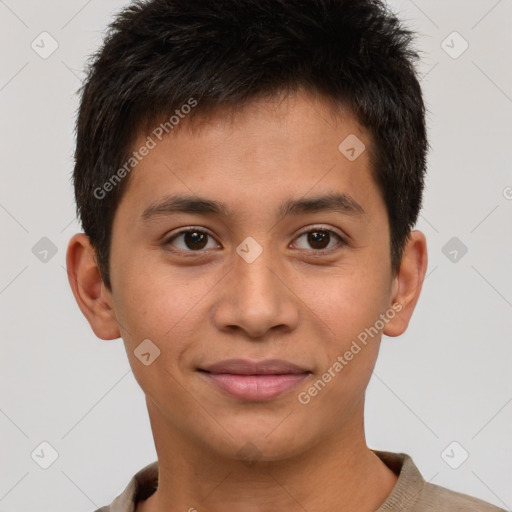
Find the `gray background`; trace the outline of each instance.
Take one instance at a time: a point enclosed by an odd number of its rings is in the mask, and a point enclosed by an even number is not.
[[[0,221],[2,237],[0,275],[1,340],[0,371],[0,511],[89,511],[109,502],[122,491],[135,471],[156,458],[143,395],[132,375],[121,340],[97,340],[76,305],[68,285],[65,267],[65,250],[70,236],[80,230],[75,218],[71,181],[74,118],[85,59],[100,44],[103,32],[113,13],[128,2],[121,0],[58,1],[0,0],[2,64],[0,78],[0,124],[1,158]],[[510,333],[512,326],[512,202],[511,145],[512,93],[511,42],[512,1],[508,0],[450,1],[402,0],[391,4],[408,26],[419,31],[418,46],[423,52],[420,68],[428,111],[431,150],[424,208],[417,227],[426,234],[429,248],[429,266],[423,292],[407,333],[399,338],[383,338],[381,356],[369,387],[367,405],[367,434],[370,447],[410,453],[428,481],[477,496],[510,510],[512,503],[512,394]],[[50,50],[52,42],[43,30],[59,43],[55,52],[43,59],[39,53]],[[39,466],[51,463],[51,448],[40,443],[48,442],[59,456],[47,470]]]

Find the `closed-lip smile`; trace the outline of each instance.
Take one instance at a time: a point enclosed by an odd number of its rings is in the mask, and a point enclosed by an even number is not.
[[[256,361],[244,359],[229,359],[199,368],[200,374],[210,383],[216,386],[219,390],[236,399],[247,401],[266,401],[277,397],[294,388],[304,380],[312,371],[293,363],[279,359],[271,359]]]

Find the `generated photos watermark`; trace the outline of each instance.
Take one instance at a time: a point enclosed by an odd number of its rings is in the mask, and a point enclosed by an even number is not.
[[[306,390],[298,393],[298,400],[301,404],[306,405],[325,388],[327,384],[341,372],[357,354],[361,352],[363,348],[367,346],[369,339],[373,339],[384,327],[387,323],[395,317],[397,313],[401,311],[403,307],[401,303],[394,303],[386,312],[379,315],[379,319],[370,327],[365,329],[358,334],[357,340],[353,340],[349,348],[345,351],[343,355],[339,355],[334,363],[323,373],[321,377]]]

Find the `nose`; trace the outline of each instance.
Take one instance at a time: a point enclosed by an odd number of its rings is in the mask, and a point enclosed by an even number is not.
[[[234,332],[243,332],[246,337],[261,340],[266,339],[268,333],[286,332],[294,330],[299,323],[300,318],[298,305],[300,301],[293,291],[293,283],[290,283],[290,276],[279,263],[270,249],[264,249],[255,261],[249,263],[237,254],[234,259],[234,265],[223,283],[223,288],[214,309],[213,320],[218,330]]]

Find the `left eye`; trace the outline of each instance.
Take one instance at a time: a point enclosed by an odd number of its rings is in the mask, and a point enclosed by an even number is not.
[[[328,247],[330,242],[332,241],[332,235],[340,241],[343,242],[343,239],[339,235],[334,232],[330,230],[324,229],[315,229],[303,233],[296,239],[299,240],[305,237],[306,243],[310,245],[313,249],[318,251],[327,250],[335,246],[336,245]],[[309,249],[306,247],[298,247],[304,249]]]

